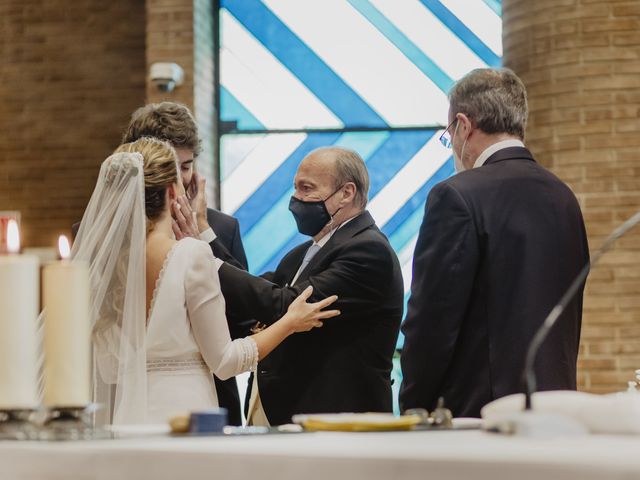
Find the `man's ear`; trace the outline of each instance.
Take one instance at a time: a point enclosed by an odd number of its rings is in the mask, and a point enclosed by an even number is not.
[[[347,182],[343,187],[343,202],[346,203],[353,202],[354,199],[357,192],[357,188],[353,182]]]
[[[465,136],[469,134],[475,127],[473,120],[464,113],[458,113],[456,117],[457,117],[459,124],[459,129]]]

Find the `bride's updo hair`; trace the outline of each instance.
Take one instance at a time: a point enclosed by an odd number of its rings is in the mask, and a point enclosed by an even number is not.
[[[177,155],[174,149],[168,142],[150,137],[143,137],[136,141],[120,145],[115,152],[141,153],[144,160],[145,206],[147,221],[147,231],[150,231],[165,209],[166,203],[166,191],[169,186],[179,181],[177,166],[178,162]]]

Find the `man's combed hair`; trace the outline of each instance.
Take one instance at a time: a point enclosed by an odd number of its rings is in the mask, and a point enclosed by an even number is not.
[[[506,68],[494,69],[487,68],[472,70],[454,85],[449,93],[450,109],[453,114],[464,113],[476,124],[479,129],[488,134],[501,133],[507,133],[524,139],[528,113],[526,90],[524,85],[514,72]]]
[[[333,156],[334,163],[335,189],[349,182],[354,183],[356,190],[354,201],[355,205],[363,209],[366,207],[368,200],[369,182],[370,183],[368,171],[366,166],[360,155],[355,151],[340,147],[321,147],[308,154],[311,155],[312,153]]]
[[[173,102],[160,102],[162,103],[149,104],[137,109],[132,115],[131,119],[122,139],[122,144],[134,142],[143,137],[151,137],[166,141],[176,148],[185,148],[191,150],[196,156],[202,151],[196,122],[188,108],[184,105]]]

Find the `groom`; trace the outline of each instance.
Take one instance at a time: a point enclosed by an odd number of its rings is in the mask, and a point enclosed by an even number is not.
[[[182,181],[187,191],[195,192],[198,177],[194,170],[194,162],[201,149],[196,123],[191,113],[186,106],[172,102],[164,102],[155,104],[149,104],[136,110],[132,115],[130,122],[122,138],[122,143],[133,142],[144,136],[153,137],[168,141],[176,149]],[[199,238],[208,242],[214,248],[224,247],[237,261],[234,266],[247,270],[247,261],[240,234],[238,223],[236,219],[217,210],[207,208],[205,218],[200,218],[198,222]],[[235,376],[223,382],[214,376],[219,405],[229,411],[229,424],[241,425],[241,414],[238,390]],[[246,336],[249,328],[256,322],[249,321],[245,324],[229,321],[231,337],[238,338]],[[189,206],[183,203],[187,210]]]

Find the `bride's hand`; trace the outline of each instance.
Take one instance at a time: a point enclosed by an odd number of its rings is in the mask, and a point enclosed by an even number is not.
[[[323,320],[340,315],[340,310],[328,310],[324,311],[323,309],[335,302],[338,297],[334,295],[315,303],[307,303],[307,299],[312,295],[313,287],[309,286],[291,303],[287,311],[287,316],[291,327],[294,332],[303,332],[308,331],[315,327],[321,327],[323,324]]]

